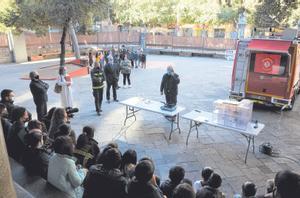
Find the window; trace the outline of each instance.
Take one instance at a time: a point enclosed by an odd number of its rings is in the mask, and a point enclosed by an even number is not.
[[[214,38],[225,38],[225,29],[220,29],[222,28],[218,29],[214,29]]]
[[[284,54],[276,53],[265,53],[261,52],[263,53],[253,53],[251,54],[250,67],[250,71],[257,73],[265,74],[270,75],[274,75],[281,76],[285,75],[287,69],[288,61],[288,55]]]

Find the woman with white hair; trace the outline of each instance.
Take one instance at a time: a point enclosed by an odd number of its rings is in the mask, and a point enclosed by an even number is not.
[[[174,106],[176,106],[177,102],[178,86],[178,85],[180,82],[180,80],[178,74],[175,73],[173,68],[170,64],[167,68],[167,73],[165,73],[162,79],[160,89],[161,95],[165,94],[166,100],[167,105]]]

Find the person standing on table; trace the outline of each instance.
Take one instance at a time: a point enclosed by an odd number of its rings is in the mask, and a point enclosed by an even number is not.
[[[97,114],[98,115],[100,116],[100,112],[102,112],[101,106],[102,104],[103,96],[103,92],[105,77],[103,71],[101,66],[100,68],[100,63],[96,62],[95,61],[94,67],[91,71],[92,86],[94,99],[95,99],[95,106]]]
[[[118,102],[117,97],[116,87],[117,85],[117,78],[115,74],[115,72],[113,66],[113,60],[114,59],[111,58],[107,59],[108,63],[106,64],[104,68],[104,72],[106,80],[107,85],[106,92],[106,98],[108,103],[110,103],[110,90],[112,87],[113,93],[113,98],[115,102]]]
[[[37,72],[33,71],[29,73],[29,76],[31,80],[30,85],[30,90],[32,94],[36,107],[37,117],[39,121],[42,121],[44,117],[47,113],[47,102],[48,100],[47,91],[49,87],[49,85],[41,80],[39,79],[39,75]]]
[[[60,94],[61,96],[61,103],[62,107],[67,108],[73,108],[73,104],[72,91],[71,87],[72,83],[72,80],[70,76],[68,75],[65,67],[60,67],[59,70],[59,76],[57,80],[57,84],[61,86],[62,86],[62,90]]]
[[[173,68],[170,64],[167,68],[167,73],[165,74],[164,75],[162,79],[160,89],[161,95],[165,94],[166,102],[166,104],[172,106],[176,106],[177,102],[178,86],[178,85],[180,82],[180,80],[178,74],[175,73]]]

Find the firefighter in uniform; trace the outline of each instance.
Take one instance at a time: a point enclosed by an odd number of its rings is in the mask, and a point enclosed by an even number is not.
[[[161,95],[165,94],[166,102],[167,105],[170,106],[176,106],[177,102],[178,86],[178,85],[180,82],[179,76],[175,73],[173,68],[171,65],[167,67],[167,73],[165,74],[164,75],[162,79],[160,89]]]
[[[100,112],[102,112],[101,108],[103,97],[103,92],[105,77],[103,71],[98,62],[94,62],[94,67],[91,72],[92,85],[94,100],[95,98],[95,106],[97,114],[97,115],[101,116]]]

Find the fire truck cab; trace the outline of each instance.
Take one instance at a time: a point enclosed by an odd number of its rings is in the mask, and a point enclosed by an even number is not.
[[[230,98],[241,100],[245,98],[253,100],[256,103],[264,104],[270,106],[276,106],[291,109],[293,108],[297,93],[299,93],[300,85],[299,79],[300,75],[300,42],[297,30],[295,36],[288,38],[280,36],[274,36],[267,38],[257,38],[240,40],[237,45],[237,49],[234,61],[230,94]]]

